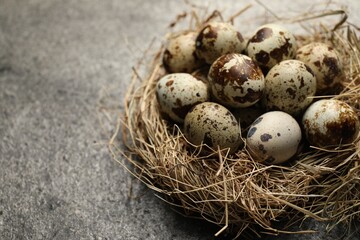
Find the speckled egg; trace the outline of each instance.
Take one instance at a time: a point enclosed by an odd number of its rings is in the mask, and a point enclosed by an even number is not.
[[[265,85],[265,79],[261,70],[255,62],[247,56],[241,54],[231,53],[220,57],[211,65],[208,76],[209,84],[212,93],[216,100],[220,103],[227,106],[237,108],[242,107],[247,107],[253,105],[261,99]]]
[[[174,73],[166,75],[160,79],[156,85],[156,97],[159,104],[160,110],[162,113],[171,119],[176,122],[182,123],[188,111],[195,105],[209,100],[209,93],[207,85],[203,82],[195,78],[191,75],[186,73]]]
[[[255,60],[259,65],[265,69],[269,69],[279,62],[289,59],[295,58],[297,47],[296,40],[292,33],[284,27],[280,25],[274,24],[267,24],[258,28],[248,42],[247,48],[246,49],[248,56]]]
[[[316,92],[316,79],[314,73],[307,65],[300,61],[296,60],[285,60],[276,65],[270,70],[266,76],[265,93],[262,102],[267,111],[274,110],[278,110],[283,111],[295,116],[301,114],[311,103]]]
[[[333,99],[324,99],[316,102],[309,106],[303,116],[302,123],[306,137],[310,144],[319,147],[331,146],[332,145],[337,147],[340,144],[350,143],[358,136],[360,124],[359,119],[355,111],[346,103],[342,101]]]
[[[342,71],[343,65],[338,53],[334,48],[324,43],[315,42],[304,46],[298,49],[297,54],[297,59],[302,61],[310,67],[313,71],[316,77],[317,81],[317,90],[318,94],[333,93],[335,89],[334,88],[340,81],[343,76]]]
[[[185,118],[184,125],[184,133],[187,139],[192,143],[196,145],[205,144],[214,149],[217,150],[218,146],[221,149],[230,148],[230,153],[234,153],[242,143],[240,128],[238,123],[235,118],[229,110],[221,105],[213,102],[205,102],[197,105],[191,109]]]
[[[197,36],[197,32],[185,32],[172,37],[168,40],[166,48],[163,55],[163,62],[164,66],[168,72],[173,73],[183,72],[184,73],[189,73],[200,67],[204,63],[195,55],[195,41]]]
[[[285,162],[295,155],[301,141],[302,136],[300,127],[296,120],[290,115],[284,112],[278,111],[272,111],[264,114],[257,118],[251,126],[248,132],[246,140],[246,145],[249,152],[255,161],[263,162],[267,164],[279,164]]]
[[[231,24],[223,22],[210,22],[200,31],[197,37],[196,42],[196,54],[200,59],[204,59],[206,63],[211,64],[219,57],[225,54],[232,53],[240,53],[244,50],[246,45],[244,40],[240,32],[236,31],[234,27]]]

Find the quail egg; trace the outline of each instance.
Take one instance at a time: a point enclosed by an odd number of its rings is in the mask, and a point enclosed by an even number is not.
[[[340,81],[342,77],[342,62],[337,51],[332,47],[324,43],[315,42],[304,46],[298,49],[297,54],[297,59],[302,61],[310,67],[313,71],[316,77],[317,81],[317,91],[319,94],[326,93],[333,93],[334,88]]]
[[[296,120],[290,115],[284,112],[278,111],[272,111],[264,114],[256,119],[249,129],[246,140],[246,145],[250,154],[255,161],[263,162],[267,164],[279,164],[285,162],[295,155],[301,141],[302,136],[300,127]]]
[[[266,76],[265,93],[262,102],[267,111],[274,110],[278,110],[286,112],[292,115],[296,116],[303,112],[313,100],[312,96],[314,96],[316,92],[316,79],[312,70],[307,65],[300,61],[296,60],[285,60],[276,65],[270,70]]]
[[[291,32],[284,27],[280,25],[274,24],[266,24],[257,29],[255,34],[251,37],[249,41],[246,49],[248,56],[255,60],[259,65],[261,67],[268,70],[276,64],[284,60],[291,59],[295,58],[297,47],[296,39]]]
[[[231,53],[220,57],[211,65],[208,76],[209,84],[212,93],[216,100],[220,103],[227,106],[237,108],[242,107],[247,107],[253,105],[261,99],[265,85],[265,81],[263,73],[256,63],[249,57],[241,54]]]
[[[302,123],[306,137],[310,144],[318,147],[335,146],[342,144],[350,143],[358,136],[360,124],[358,116],[351,106],[342,101],[333,99],[324,99],[316,102],[309,106],[309,107],[304,114],[302,119]]]
[[[187,73],[174,73],[166,75],[159,80],[156,85],[156,97],[160,107],[160,111],[165,115],[171,119],[176,122],[182,123],[188,111],[195,105],[199,103],[204,102],[209,100],[209,93],[207,85],[203,82],[195,78],[191,75]]]
[[[163,55],[163,62],[164,66],[168,72],[172,73],[176,73],[180,72],[185,73],[189,73],[200,67],[204,61],[199,60],[195,53],[195,41],[197,36],[197,32],[187,32],[185,33],[179,34],[169,39],[167,45]]]
[[[245,48],[245,42],[240,32],[236,31],[234,27],[230,24],[225,22],[210,22],[200,31],[197,37],[196,42],[196,54],[200,59],[204,59],[206,63],[211,64],[219,57],[225,54],[232,53],[241,53]]]
[[[212,102],[205,102],[197,105],[192,108],[185,117],[184,126],[184,133],[186,137],[192,144],[199,145],[203,143],[216,150],[217,148],[224,149],[229,148],[230,153],[234,153],[239,147],[243,143],[241,137],[240,128],[238,123],[235,118],[229,110],[220,104]]]

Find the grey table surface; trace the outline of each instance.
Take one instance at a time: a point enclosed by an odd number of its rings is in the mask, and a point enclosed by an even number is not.
[[[105,144],[110,136],[99,120],[98,103],[104,89],[117,89],[118,94],[113,96],[113,100],[121,103],[130,80],[131,70],[153,39],[159,43],[163,40],[169,24],[178,14],[191,8],[184,1],[152,0],[145,1],[137,0],[61,0],[0,0],[0,239],[194,239],[211,239],[220,227],[180,216],[135,179],[110,157]],[[249,31],[272,16],[255,1],[210,1],[192,1],[190,2],[213,9],[218,8],[228,14],[249,4],[257,5],[239,18],[247,24],[240,25],[243,32]],[[293,15],[316,8],[339,8],[334,1],[300,1],[293,3],[278,0],[265,5],[273,12],[282,16]],[[292,236],[266,237],[262,239],[360,239],[359,234],[343,236],[343,228],[339,227],[327,235],[324,224],[311,222],[306,226],[319,230],[317,234]],[[359,1],[340,1],[349,10],[350,22],[360,23],[357,15],[360,9]]]

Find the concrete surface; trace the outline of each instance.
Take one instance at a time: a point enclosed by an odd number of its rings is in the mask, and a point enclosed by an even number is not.
[[[189,8],[183,1],[153,0],[76,0],[0,0],[0,239],[190,239],[212,239],[219,228],[210,224],[183,217],[173,211],[111,159],[104,144],[109,136],[100,123],[97,108],[102,88],[109,86],[117,92],[114,101],[122,101],[131,73],[131,69],[153,38],[160,43],[169,23],[182,11]],[[333,7],[333,4],[319,4],[323,1],[303,1],[286,6],[279,1],[273,1],[267,6],[279,15],[295,14],[311,7]],[[341,239],[343,230],[341,226],[329,235],[325,234],[323,225],[311,221],[310,226],[321,231],[317,234],[302,236],[288,236],[281,239]],[[272,15],[264,13],[264,9],[260,6],[244,15],[242,29],[248,31]],[[230,12],[249,3],[257,5],[255,1],[210,1],[210,8],[218,8]],[[355,13],[359,11],[359,1],[345,1],[353,15],[351,19],[355,24],[360,22]],[[344,239],[359,239],[359,235],[345,235]],[[197,4],[207,6],[203,1],[191,1]]]

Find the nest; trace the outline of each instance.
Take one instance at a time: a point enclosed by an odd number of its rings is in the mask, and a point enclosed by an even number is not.
[[[152,55],[152,62],[145,70],[146,77],[140,77],[139,68],[134,68],[133,77],[126,96],[124,107],[124,115],[120,119],[115,133],[109,145],[114,158],[148,187],[158,193],[163,200],[176,207],[187,215],[198,217],[219,225],[219,234],[227,229],[240,234],[247,229],[258,235],[259,228],[268,233],[288,232],[287,226],[278,230],[274,225],[274,220],[289,219],[292,224],[310,217],[319,221],[328,221],[335,225],[341,222],[348,224],[360,217],[360,142],[358,137],[353,143],[330,149],[308,147],[298,154],[296,159],[285,165],[265,165],[252,160],[245,148],[230,156],[215,149],[204,157],[201,150],[204,146],[194,146],[186,140],[179,125],[169,123],[160,115],[155,95],[155,86],[158,80],[166,74],[162,61],[163,45],[156,54]],[[359,116],[360,112],[360,42],[355,33],[357,28],[346,23],[346,16],[343,11],[335,11],[315,16],[306,16],[301,21],[317,18],[331,14],[339,14],[343,16],[342,20],[332,28],[321,26],[312,34],[295,36],[300,46],[313,41],[319,41],[331,44],[339,53],[344,62],[344,71],[346,76],[341,83],[343,89],[339,94],[327,97],[339,99],[346,102],[354,108]],[[125,147],[120,149],[116,137],[120,133]],[[201,26],[201,22],[194,25]]]

